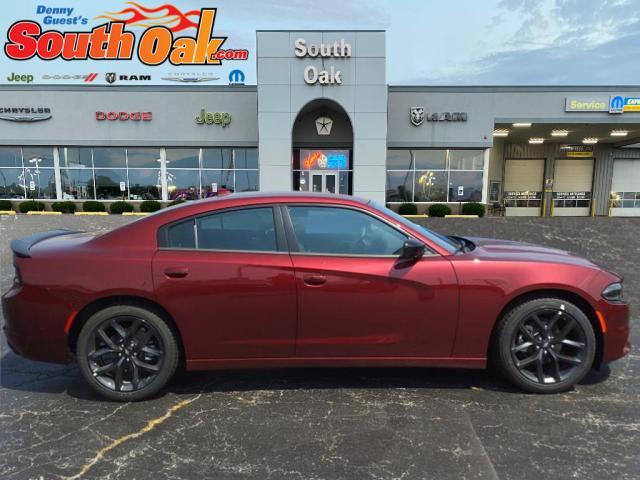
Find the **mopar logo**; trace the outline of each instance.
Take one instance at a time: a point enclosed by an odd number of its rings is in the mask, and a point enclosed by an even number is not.
[[[610,101],[609,113],[623,113],[624,109],[624,104],[625,102],[623,97],[619,95],[615,96],[611,96]]]
[[[242,70],[234,69],[236,70],[232,70],[229,74],[229,83],[232,84],[244,84],[245,80],[245,75]]]

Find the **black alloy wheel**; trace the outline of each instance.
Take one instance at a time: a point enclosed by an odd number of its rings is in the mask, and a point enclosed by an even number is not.
[[[118,400],[137,400],[150,396],[164,386],[177,367],[178,351],[175,338],[171,330],[162,319],[150,311],[134,306],[116,306],[102,310],[89,319],[82,329],[78,342],[78,361],[84,377],[94,389],[107,398]]]
[[[503,319],[496,333],[499,366],[508,379],[525,390],[541,393],[553,393],[567,390],[581,380],[591,367],[595,353],[595,336],[592,325],[584,313],[575,305],[562,299],[550,298],[541,298],[524,303],[511,310]]]

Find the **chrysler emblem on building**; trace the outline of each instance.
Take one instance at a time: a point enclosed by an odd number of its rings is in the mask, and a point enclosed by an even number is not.
[[[333,123],[332,118],[325,116],[319,116],[315,122],[318,135],[330,135]]]

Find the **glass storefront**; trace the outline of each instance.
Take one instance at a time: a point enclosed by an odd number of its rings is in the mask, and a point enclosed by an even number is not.
[[[56,199],[56,186],[53,149],[44,147],[2,147],[0,151],[0,198],[23,198]]]
[[[139,200],[163,200],[163,184],[167,185],[165,199],[172,200],[180,198],[189,199],[203,198],[225,192],[258,190],[258,157],[256,148],[188,148],[124,147],[0,147],[0,198],[26,198],[76,200],[114,200],[118,199]],[[60,196],[56,191],[56,177],[60,182]],[[165,180],[162,174],[164,168],[166,172]]]
[[[351,175],[352,171],[351,158],[351,151],[347,149],[293,149],[293,189],[297,191],[351,194]]]
[[[386,203],[392,203],[413,202],[417,203],[426,202],[482,202],[483,183],[484,150],[447,150],[425,149],[420,150],[398,149],[388,149],[387,158]]]

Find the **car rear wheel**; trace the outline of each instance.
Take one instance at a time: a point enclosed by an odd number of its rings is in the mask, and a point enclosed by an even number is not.
[[[507,379],[520,388],[534,393],[555,393],[568,390],[581,380],[591,368],[596,351],[596,340],[593,328],[585,313],[572,303],[560,298],[538,298],[518,305],[503,317],[496,332],[494,347],[498,366]]]
[[[84,377],[93,389],[103,396],[115,401],[132,401],[144,399],[158,392],[174,374],[178,364],[178,345],[174,334],[165,321],[153,312],[136,306],[123,305],[109,307],[94,314],[83,327],[78,338],[77,356],[80,369]]]

